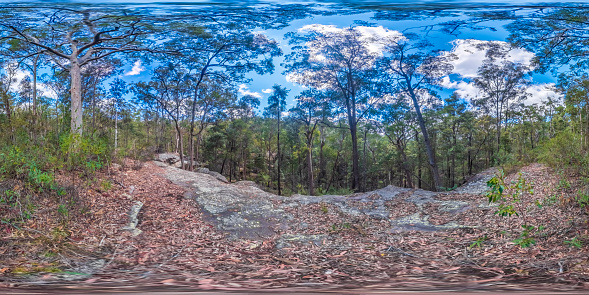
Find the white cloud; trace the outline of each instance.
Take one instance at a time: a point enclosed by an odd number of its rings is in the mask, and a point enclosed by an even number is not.
[[[487,48],[490,46],[504,47],[504,49],[509,49],[509,43],[501,41],[485,41],[470,39],[459,39],[452,42],[454,46],[452,50],[448,53],[456,57],[449,62],[454,66],[453,72],[467,78],[472,78],[477,76],[478,69],[486,58]],[[505,58],[499,59],[496,61],[499,63],[505,60],[521,64],[525,66],[531,66],[531,60],[534,56],[533,53],[521,48],[515,48],[507,51]]]
[[[471,83],[463,81],[451,81],[449,77],[447,75],[441,79],[440,84],[442,86],[449,89],[455,89],[456,93],[461,97],[467,99],[471,99],[476,97],[480,95],[480,90]]]
[[[138,75],[142,72],[146,70],[145,69],[142,65],[141,60],[137,60],[134,64],[132,68],[129,72],[125,73],[124,76],[134,76]]]
[[[399,31],[391,30],[382,26],[375,27],[359,26],[351,28],[339,28],[333,25],[312,24],[306,25],[298,29],[299,32],[309,32],[313,31],[323,34],[324,38],[320,38],[317,40],[312,40],[306,43],[306,46],[310,49],[313,61],[323,62],[326,60],[325,56],[321,54],[321,51],[333,42],[339,42],[343,36],[352,32],[358,33],[358,40],[362,42],[368,53],[374,56],[382,56],[386,45],[404,39],[403,35]]]
[[[5,67],[5,71],[14,70],[12,79],[13,79],[10,87],[10,91],[17,92],[20,90],[20,85],[21,81],[32,74],[28,72],[16,67],[16,62]],[[44,83],[37,80],[37,91],[38,95],[44,95],[52,99],[57,99],[57,94]],[[8,67],[15,67],[11,69]]]
[[[238,92],[243,96],[248,96],[246,95],[252,96],[258,98],[262,98],[262,96],[261,94],[257,92],[253,92],[249,90],[248,86],[245,84],[240,84],[239,87]]]
[[[524,103],[527,105],[535,104],[539,104],[545,101],[549,98],[562,98],[562,94],[557,91],[554,83],[548,83],[544,84],[539,84],[533,85],[527,88],[526,91],[530,96]]]
[[[509,48],[508,42],[498,41],[484,41],[471,39],[463,40],[458,39],[452,42],[454,46],[448,55],[452,54],[455,57],[450,59],[450,63],[454,66],[452,73],[458,75],[460,79],[452,79],[448,76],[443,77],[440,82],[440,85],[449,89],[454,89],[459,96],[466,99],[471,99],[481,96],[481,91],[469,81],[478,76],[477,71],[487,57],[487,51],[489,47],[493,47],[505,50],[505,54],[502,58],[498,58],[495,62],[509,61],[520,64],[532,68],[531,61],[534,57],[533,53],[521,48]],[[556,91],[553,82],[546,84],[534,84],[525,88],[530,97],[523,102],[527,105],[538,103],[550,97],[560,97],[561,95]]]
[[[269,94],[273,92],[273,89],[269,88],[267,89],[262,89],[261,92],[267,94]]]

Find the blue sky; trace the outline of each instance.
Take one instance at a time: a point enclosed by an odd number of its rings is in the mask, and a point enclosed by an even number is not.
[[[281,30],[268,30],[263,33],[279,42],[286,55],[290,52],[288,41],[284,39],[284,33],[296,31],[306,25],[316,24],[327,25],[333,25],[339,28],[353,26],[355,21],[364,21],[373,23],[377,26],[382,26],[387,29],[404,32],[423,33],[423,26],[450,20],[456,18],[440,18],[433,20],[419,21],[415,20],[405,21],[384,21],[372,19],[374,13],[361,13],[361,14],[341,16],[317,16],[292,22],[289,26]],[[495,29],[476,30],[464,29],[459,36],[455,36],[433,30],[428,33],[428,40],[433,43],[439,49],[448,51],[465,50],[473,50],[462,40],[499,41],[505,41],[508,35],[504,27],[509,22],[499,22],[495,21],[486,23]],[[292,107],[294,103],[293,98],[305,88],[297,84],[289,82],[283,74],[284,68],[280,64],[285,60],[281,57],[275,59],[276,71],[271,75],[262,76],[254,74],[248,75],[252,80],[247,86],[247,92],[258,94],[262,103],[261,108],[265,107],[269,88],[276,83],[286,87],[291,90],[289,94],[288,107]],[[553,76],[537,74],[532,77],[536,88],[529,91],[535,96],[529,103],[538,102],[547,95],[552,95],[550,90],[548,94],[540,88],[556,81]],[[460,80],[467,79],[474,73],[480,64],[472,61],[476,56],[464,58],[465,63],[470,66],[469,70],[462,65],[456,68],[459,72],[451,76]],[[475,95],[467,91],[474,91],[463,83],[448,88],[440,93],[443,98],[448,96],[455,90],[466,94]],[[534,56],[528,52],[519,52],[527,56]],[[480,51],[479,55],[485,53]]]
[[[460,35],[454,36],[433,30],[428,33],[428,40],[438,48],[460,54],[462,63],[456,63],[456,72],[445,81],[446,90],[440,91],[443,98],[448,96],[455,90],[464,95],[476,95],[472,86],[467,83],[480,64],[484,52],[468,55],[472,50],[473,40],[488,41],[505,41],[508,33],[503,26],[508,23],[495,21],[484,24],[494,27],[494,31],[490,29],[477,30],[463,29]],[[271,30],[259,31],[268,37],[278,41],[285,55],[290,52],[288,41],[283,38],[286,33],[296,31],[307,25],[332,25],[338,28],[343,28],[353,26],[355,21],[362,21],[372,23],[376,26],[381,26],[387,30],[424,34],[423,27],[429,25],[455,19],[450,17],[422,20],[385,21],[373,19],[374,13],[365,11],[361,13],[349,15],[315,16],[294,21],[288,26],[280,30]],[[261,76],[254,74],[248,74],[251,82],[240,87],[240,94],[248,93],[259,96],[261,103],[260,110],[267,105],[268,90],[276,83],[290,89],[288,107],[293,107],[293,98],[303,90],[302,86],[288,81],[283,73],[284,69],[281,65],[285,56],[274,59],[275,69],[274,74]],[[150,70],[149,65],[142,65],[133,60],[123,68],[124,72],[123,79],[129,82],[133,82],[149,80]],[[537,97],[531,102],[537,102],[550,93],[542,89],[545,83],[554,83],[554,78],[549,75],[534,75],[533,80],[536,88],[530,92]],[[206,1],[136,1],[108,0],[101,3],[170,3],[210,3]],[[459,5],[466,3],[489,3],[484,1],[443,1],[447,3]],[[516,59],[523,56],[530,57],[529,52],[514,53]],[[511,1],[510,4],[528,4],[534,1]],[[278,3],[275,1],[251,1],[248,3]],[[51,1],[55,3],[71,2],[77,3],[90,1]],[[421,3],[441,3],[437,1],[421,1]],[[408,5],[416,3],[413,1],[405,1]],[[232,1],[219,1],[224,2],[241,3]],[[308,3],[311,1],[298,1],[304,3]],[[561,1],[561,3],[578,1]],[[43,1],[27,1],[31,2],[45,2]],[[106,81],[107,86],[110,81]]]

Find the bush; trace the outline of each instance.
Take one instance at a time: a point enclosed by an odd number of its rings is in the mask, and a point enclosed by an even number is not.
[[[538,157],[540,161],[554,168],[570,170],[586,175],[589,170],[589,158],[586,151],[582,147],[582,140],[580,136],[571,132],[570,130],[565,130],[556,136],[544,143],[540,149]]]

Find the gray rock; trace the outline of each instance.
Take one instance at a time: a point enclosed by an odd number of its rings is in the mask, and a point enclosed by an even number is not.
[[[143,232],[141,230],[137,228],[138,222],[139,224],[138,215],[140,211],[144,204],[140,201],[135,201],[135,202],[131,208],[129,214],[129,224],[121,229],[126,230],[127,230],[131,231],[132,235],[133,236],[137,236]]]
[[[214,177],[218,180],[223,182],[228,183],[226,177],[219,173],[214,171],[211,171],[207,168],[198,168],[196,171],[196,172],[201,173],[208,174]]]
[[[155,160],[161,162],[165,163],[169,165],[172,165],[180,161],[180,158],[178,154],[170,153],[164,153],[156,155]]]
[[[319,246],[325,243],[329,236],[326,235],[295,235],[285,234],[280,237],[276,242],[275,248],[280,249],[288,247],[292,247],[296,245],[312,245]]]
[[[166,168],[165,176],[171,181],[188,189],[188,195],[195,199],[204,214],[205,220],[233,239],[263,240],[285,230],[298,230],[309,228],[308,224],[293,222],[294,217],[285,209],[313,204],[325,203],[335,207],[338,213],[352,220],[359,216],[365,216],[390,222],[390,228],[386,233],[408,230],[433,231],[448,230],[467,227],[452,221],[442,225],[433,225],[428,221],[429,216],[424,213],[425,204],[438,204],[437,211],[452,214],[459,214],[467,210],[475,209],[466,202],[455,200],[437,200],[438,193],[423,190],[390,186],[370,192],[346,196],[332,195],[316,196],[294,195],[290,197],[279,196],[265,192],[252,182],[242,181],[234,184],[228,183],[216,173],[202,167],[195,172],[177,169],[156,161],[157,165]],[[391,213],[385,203],[393,202],[402,196],[408,196],[404,201],[415,204],[419,211],[396,219],[391,219]],[[288,235],[284,234],[279,239],[276,247],[280,248],[295,244],[323,243],[325,236]],[[487,175],[475,181],[486,184]],[[447,197],[453,193],[445,193]]]

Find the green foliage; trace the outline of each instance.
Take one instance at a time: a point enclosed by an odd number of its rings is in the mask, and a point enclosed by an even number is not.
[[[586,151],[582,146],[582,139],[579,135],[574,133],[570,129],[565,129],[554,137],[545,142],[541,147],[538,157],[540,161],[550,166],[562,171],[563,169],[572,170],[578,172],[585,172],[589,171],[589,157]],[[566,185],[564,182],[562,185]]]
[[[572,239],[564,241],[564,244],[569,246],[571,247],[575,247],[579,249],[581,249],[583,245],[583,242],[576,236],[572,238]]]
[[[112,183],[110,181],[106,180],[102,180],[100,184],[102,190],[106,192],[107,191],[111,189],[112,187]]]
[[[532,195],[534,191],[532,187],[523,176],[520,172],[517,180],[509,185],[505,183],[505,176],[503,170],[500,170],[499,175],[493,178],[486,183],[491,190],[486,195],[490,203],[499,203],[498,210],[494,213],[501,216],[511,216],[513,215],[520,216],[516,209],[516,205],[520,202],[522,197],[526,194]],[[504,191],[508,190],[512,193],[506,196]]]
[[[471,249],[475,247],[480,248],[481,248],[485,241],[487,241],[489,239],[487,235],[485,235],[483,236],[478,238],[470,244],[469,248]]]
[[[522,173],[519,173],[517,181],[513,181],[509,184],[506,184],[504,171],[500,170],[497,176],[488,181],[487,184],[490,188],[490,191],[486,195],[490,203],[499,203],[498,209],[495,214],[506,217],[516,216],[524,218],[524,225],[522,225],[523,230],[520,234],[518,238],[512,241],[517,245],[523,248],[529,247],[537,243],[534,236],[545,229],[545,227],[540,225],[541,226],[536,227],[527,223],[525,217],[526,208],[521,208],[521,203],[522,197],[533,194],[534,192],[530,183],[524,178]],[[543,206],[540,202],[536,201],[535,205],[540,208]],[[507,191],[510,193],[506,195]]]
[[[336,224],[332,224],[331,229],[330,227],[330,232],[337,233],[348,230],[352,228],[351,224],[347,222],[343,222],[343,223]]]
[[[66,205],[62,204],[59,204],[57,210],[60,215],[65,218],[66,217],[68,217],[69,213],[69,212]]]
[[[327,214],[328,212],[328,208],[326,204],[322,202],[321,205],[320,209],[323,214]]]
[[[522,225],[523,230],[519,237],[513,241],[515,244],[523,248],[526,248],[536,244],[536,240],[533,237],[533,235],[544,230],[544,226],[540,226],[537,228],[531,225]]]
[[[582,208],[589,206],[589,194],[586,193],[582,191],[578,191],[576,196],[574,198],[578,205]]]
[[[60,137],[60,145],[61,153],[66,156],[66,167],[70,170],[82,170],[83,174],[87,176],[92,175],[107,163],[105,160],[110,158],[110,153],[108,141],[106,138],[89,137],[81,137],[76,134],[66,134]]]

